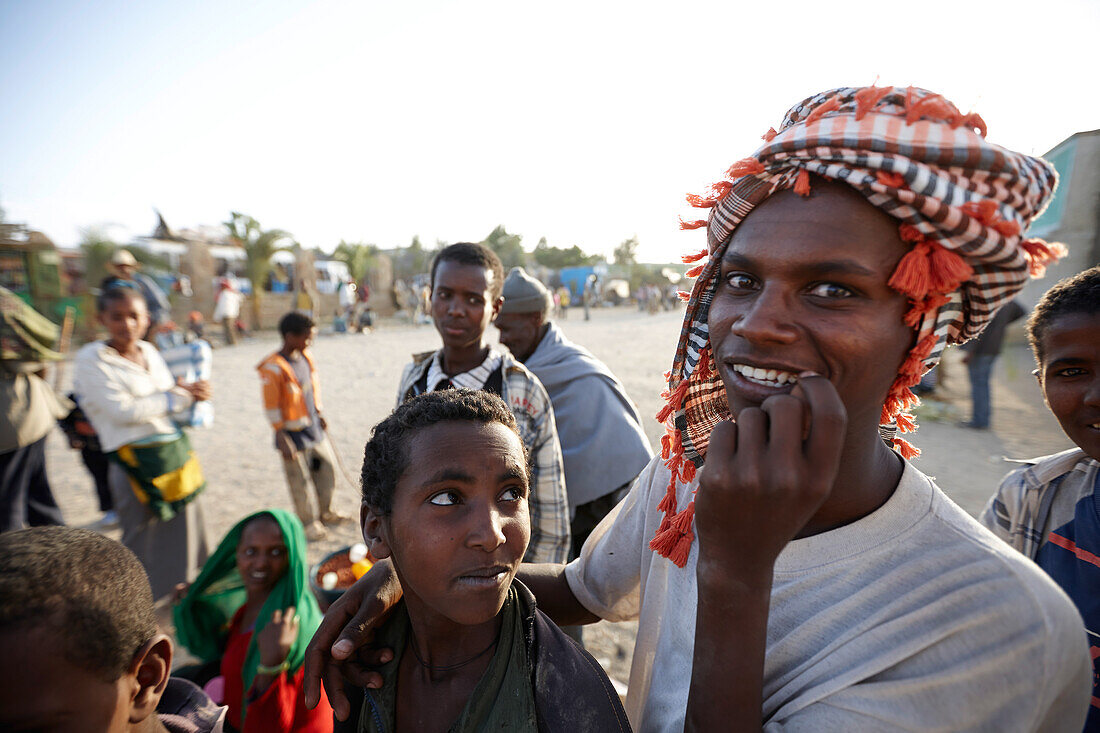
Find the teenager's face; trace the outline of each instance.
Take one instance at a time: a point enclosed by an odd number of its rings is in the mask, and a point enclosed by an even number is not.
[[[130,730],[130,696],[134,691],[131,676],[125,674],[116,681],[106,683],[100,676],[68,662],[54,633],[44,629],[24,630],[0,634],[0,648],[4,648],[4,660],[0,667],[0,730],[9,732],[62,733],[120,733]]]
[[[109,302],[107,306],[99,315],[99,321],[107,329],[112,343],[121,346],[127,346],[141,339],[148,329],[149,323],[147,308],[144,298],[135,291],[133,295],[122,299],[117,299]]]
[[[1100,460],[1100,314],[1071,313],[1057,317],[1048,325],[1041,338],[1043,361],[1039,375],[1047,406],[1056,417],[1067,436],[1091,458]]]
[[[293,333],[289,333],[284,336],[284,343],[293,351],[300,351],[309,347],[312,343],[317,333],[316,326],[307,331],[299,334]]]
[[[278,524],[272,519],[266,516],[255,519],[245,526],[241,534],[236,555],[237,567],[245,587],[249,591],[265,594],[271,590],[278,581],[287,571],[289,563],[286,544]]]
[[[492,292],[494,273],[491,269],[444,260],[437,265],[431,295],[431,307],[434,324],[442,339],[444,347],[465,348],[480,345],[485,331],[499,312],[502,298],[493,298]]]
[[[518,313],[506,314],[502,313],[496,317],[494,324],[500,332],[500,341],[513,355],[519,362],[524,362],[533,354],[539,343],[543,324],[541,313]]]
[[[411,613],[445,618],[456,624],[475,625],[491,621],[499,611],[529,542],[528,481],[523,445],[515,432],[498,423],[485,425],[469,421],[446,421],[418,431],[408,443],[408,466],[397,482],[391,514],[381,524],[382,543],[371,544],[373,554],[392,557]]]
[[[791,391],[790,379],[805,370],[824,375],[834,384],[847,409],[850,428],[877,426],[885,397],[914,338],[914,332],[902,323],[908,300],[886,284],[907,248],[900,239],[897,222],[839,184],[816,183],[808,200],[789,191],[779,192],[754,209],[734,233],[722,261],[718,285],[709,312],[710,340],[732,413],[762,403],[768,396]]]

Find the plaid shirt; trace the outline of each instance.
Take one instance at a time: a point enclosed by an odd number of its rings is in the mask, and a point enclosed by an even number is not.
[[[209,343],[201,339],[162,349],[161,354],[174,378],[181,379],[186,383],[210,379],[212,371],[212,349]],[[194,402],[188,411],[173,414],[172,419],[182,427],[211,427],[215,418],[213,404],[209,401]]]
[[[1075,448],[1060,453],[1031,460],[1007,475],[980,515],[980,521],[995,534],[1029,558],[1034,560],[1051,531],[1073,519],[1073,510],[1078,500],[1100,488],[1100,462],[1090,458],[1079,449]]]
[[[563,563],[567,560],[570,547],[570,517],[561,451],[551,402],[543,386],[534,375],[508,353],[501,354],[503,374],[502,398],[515,416],[521,437],[529,453],[530,481],[529,507],[531,520],[531,536],[524,562]],[[430,367],[436,352],[417,354],[403,372],[398,393],[398,404],[414,395],[414,386]]]

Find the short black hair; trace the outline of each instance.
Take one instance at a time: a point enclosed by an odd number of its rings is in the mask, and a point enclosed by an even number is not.
[[[1081,313],[1091,315],[1100,313],[1100,264],[1058,282],[1044,294],[1028,319],[1027,326],[1028,338],[1037,362],[1041,366],[1043,362],[1042,338],[1055,320],[1062,316]]]
[[[298,335],[309,333],[316,324],[311,317],[305,314],[295,311],[283,315],[278,324],[278,328],[280,335],[284,337],[291,334]]]
[[[487,391],[464,389],[437,390],[413,397],[397,407],[392,413],[373,428],[371,437],[365,447],[361,478],[362,497],[364,502],[377,512],[387,515],[391,512],[396,484],[408,465],[408,446],[410,438],[419,430],[445,421],[466,421],[484,424],[500,423],[519,435],[515,417],[501,398]]]
[[[0,633],[46,628],[59,639],[66,661],[109,682],[119,679],[127,670],[135,655],[157,632],[152,591],[145,570],[134,554],[124,546],[93,531],[67,527],[37,527],[0,534]]]
[[[499,298],[502,292],[504,277],[503,265],[495,252],[483,244],[477,243],[462,242],[450,245],[441,250],[433,259],[430,272],[430,283],[433,290],[435,286],[435,274],[440,263],[446,261],[452,261],[460,264],[480,267],[491,271],[493,275],[490,290],[493,299]]]
[[[144,305],[146,302],[143,293],[137,288],[131,285],[115,284],[109,287],[100,293],[96,300],[97,312],[104,313],[112,303],[133,299],[140,300]]]

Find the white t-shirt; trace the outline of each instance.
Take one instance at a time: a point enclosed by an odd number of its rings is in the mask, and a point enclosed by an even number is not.
[[[895,494],[873,514],[839,529],[789,543],[776,562],[769,619],[763,689],[763,722],[766,731],[972,731],[1081,731],[1090,699],[1092,670],[1083,623],[1069,598],[1032,563],[992,535],[946,497],[931,480],[907,463]],[[692,669],[697,599],[698,536],[694,542],[684,569],[648,549],[661,517],[656,508],[667,487],[670,474],[658,457],[642,472],[626,499],[594,529],[579,558],[566,567],[566,578],[577,599],[594,614],[611,621],[639,618],[626,709],[636,731],[682,731]],[[697,482],[678,488],[678,506],[685,506]]]

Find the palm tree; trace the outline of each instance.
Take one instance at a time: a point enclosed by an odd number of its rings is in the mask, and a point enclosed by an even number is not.
[[[279,241],[291,238],[288,233],[280,229],[263,230],[255,218],[236,212],[231,212],[231,219],[223,223],[228,228],[230,239],[244,248],[246,256],[246,272],[252,284],[251,306],[253,327],[258,328],[260,324],[261,304],[263,285],[271,268],[270,258],[275,252],[287,250],[289,246],[280,246]]]

